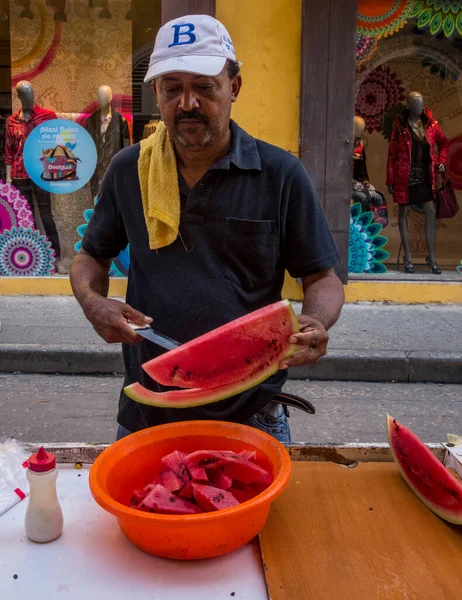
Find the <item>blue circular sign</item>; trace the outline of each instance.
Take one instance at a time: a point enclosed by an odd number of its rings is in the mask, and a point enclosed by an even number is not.
[[[81,126],[69,120],[59,119],[53,119],[42,123],[33,129],[27,138],[24,148],[23,155],[25,168],[29,176],[34,183],[46,191],[57,194],[66,194],[74,192],[86,185],[91,178],[95,170],[97,161],[97,151],[94,143],[88,132]]]

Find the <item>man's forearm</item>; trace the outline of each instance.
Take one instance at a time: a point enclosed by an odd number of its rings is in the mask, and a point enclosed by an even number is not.
[[[70,273],[70,280],[74,295],[84,311],[87,303],[93,297],[98,296],[107,297],[109,288],[109,269],[111,261],[107,260],[96,259],[84,252],[82,252],[75,257],[73,261]]]
[[[303,285],[304,297],[302,310],[302,314],[310,316],[320,321],[326,330],[330,328],[338,320],[344,301],[344,293],[343,286],[333,269],[328,269],[330,270],[307,277],[303,279]]]

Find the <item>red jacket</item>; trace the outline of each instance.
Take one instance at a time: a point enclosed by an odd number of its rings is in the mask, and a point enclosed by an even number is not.
[[[11,176],[14,179],[27,179],[29,176],[24,166],[23,157],[23,149],[27,138],[33,129],[40,124],[46,121],[57,118],[55,112],[43,108],[37,105],[35,105],[31,113],[30,119],[26,122],[21,116],[21,109],[17,111],[6,119],[5,134],[5,165],[12,165]]]
[[[386,186],[393,186],[393,201],[399,204],[408,204],[408,183],[411,167],[411,158],[412,140],[407,121],[406,114],[397,116],[392,132],[388,154]],[[437,122],[432,116],[428,109],[424,109],[422,120],[425,130],[425,135],[430,147],[432,188],[434,197],[436,198],[437,188],[438,166],[442,162],[446,167],[449,147],[449,142]]]

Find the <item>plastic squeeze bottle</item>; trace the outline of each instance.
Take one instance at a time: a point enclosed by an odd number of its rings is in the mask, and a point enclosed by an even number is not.
[[[30,495],[25,520],[25,526],[26,534],[31,541],[43,543],[57,539],[61,535],[63,527],[63,514],[57,497],[56,486],[56,481],[58,473],[56,466],[56,460],[54,455],[46,452],[42,445],[37,452],[30,457],[28,463],[27,476],[30,487]]]

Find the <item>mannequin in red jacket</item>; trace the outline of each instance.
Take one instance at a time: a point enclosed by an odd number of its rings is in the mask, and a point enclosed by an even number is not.
[[[407,223],[408,207],[413,204],[422,204],[425,215],[425,231],[428,254],[426,261],[429,268],[434,274],[441,274],[435,255],[436,225],[436,201],[438,174],[444,175],[446,168],[449,143],[437,122],[425,107],[422,95],[418,92],[412,92],[406,97],[407,111],[397,117],[392,132],[388,155],[387,170],[387,184],[389,193],[393,195],[393,201],[399,204],[399,227],[404,253],[405,272],[410,273],[415,272],[410,249]]]

